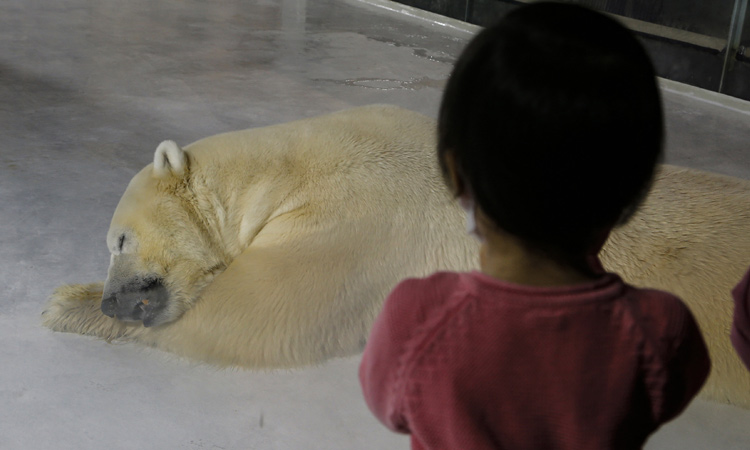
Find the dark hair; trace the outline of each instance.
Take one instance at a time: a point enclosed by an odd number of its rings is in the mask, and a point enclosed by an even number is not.
[[[439,114],[438,159],[447,178],[446,155],[452,156],[460,183],[453,187],[456,194],[471,193],[484,214],[498,227],[518,237],[535,248],[565,258],[586,251],[597,235],[607,228],[626,221],[637,208],[649,188],[662,151],[663,123],[660,97],[653,67],[642,46],[626,28],[604,15],[579,6],[556,3],[536,3],[516,8],[496,24],[479,33],[460,56],[445,90]]]

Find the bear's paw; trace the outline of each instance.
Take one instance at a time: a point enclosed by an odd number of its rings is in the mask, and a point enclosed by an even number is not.
[[[42,325],[54,331],[75,333],[94,336],[110,341],[124,337],[127,333],[127,327],[118,320],[105,316],[100,309],[103,289],[103,282],[87,284],[63,285],[54,291],[42,313]]]

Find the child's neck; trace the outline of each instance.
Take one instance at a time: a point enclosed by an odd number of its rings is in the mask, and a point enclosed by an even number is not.
[[[480,260],[481,271],[487,275],[508,282],[521,285],[544,287],[572,285],[589,282],[597,278],[597,274],[592,270],[584,272],[572,266],[562,264],[538,252],[531,251],[523,242],[516,237],[500,230],[482,230],[485,241],[481,247]],[[582,267],[586,266],[585,255],[581,255]]]

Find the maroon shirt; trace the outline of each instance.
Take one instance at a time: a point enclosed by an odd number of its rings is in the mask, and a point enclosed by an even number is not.
[[[738,354],[750,371],[750,269],[744,277],[733,290],[732,294],[735,304],[733,325],[731,333],[731,340]]]
[[[522,286],[503,282],[480,273],[441,273],[401,282],[391,294],[374,325],[360,366],[360,380],[367,404],[380,421],[392,430],[411,434],[412,449],[539,449],[570,450],[639,449],[654,430],[680,413],[701,388],[709,372],[710,363],[704,341],[689,310],[677,297],[660,291],[639,289],[624,284],[616,274],[605,274],[595,282],[573,286],[546,288]]]

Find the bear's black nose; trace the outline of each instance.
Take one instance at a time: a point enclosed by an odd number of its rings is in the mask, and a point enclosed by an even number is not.
[[[161,315],[168,305],[169,295],[168,291],[159,278],[152,277],[148,278],[142,278],[138,277],[121,286],[113,293],[105,292],[102,299],[101,310],[106,316],[113,317],[126,322],[134,322],[141,321],[145,327],[158,325],[164,321]]]
[[[102,299],[101,310],[103,314],[109,317],[114,317],[116,313],[117,307],[117,302],[115,294],[110,296]]]

